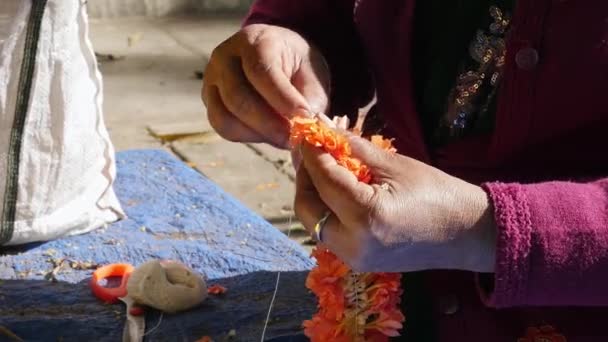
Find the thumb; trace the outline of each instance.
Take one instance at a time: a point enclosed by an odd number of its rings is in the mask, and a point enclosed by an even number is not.
[[[351,145],[353,157],[359,159],[373,170],[383,170],[387,167],[387,162],[390,157],[390,153],[375,145],[367,139],[351,134],[349,134],[348,138]]]
[[[305,98],[294,86],[291,82],[290,78],[275,61],[257,61],[250,58],[243,58],[242,63],[243,70],[248,80],[258,92],[275,111],[284,116],[290,117],[297,112],[309,112],[310,108]]]
[[[304,62],[297,71],[292,79],[293,85],[302,95],[309,105],[309,109],[312,114],[328,113],[329,109],[329,102],[328,95],[330,91],[330,82],[329,71],[325,65],[315,65],[311,62]]]
[[[355,213],[360,213],[373,196],[373,188],[367,184],[359,182],[356,176],[339,164],[332,156],[321,149],[305,142],[300,145],[302,156],[302,166],[305,167],[312,182],[323,202],[339,217],[344,221],[346,217]]]

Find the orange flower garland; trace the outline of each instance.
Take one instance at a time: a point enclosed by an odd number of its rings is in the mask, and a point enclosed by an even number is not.
[[[311,253],[318,265],[310,272],[305,285],[318,297],[318,311],[312,318],[303,323],[305,335],[315,342],[337,341],[335,342],[366,341],[379,342],[388,341],[389,337],[398,336],[405,318],[399,308],[402,291],[400,287],[400,274],[386,273],[358,273],[353,271],[333,253],[319,244]],[[322,148],[334,157],[339,164],[352,172],[361,182],[370,183],[372,178],[369,168],[351,154],[351,147],[346,137],[317,119],[302,118],[298,117],[291,120],[291,146],[296,146],[303,141]],[[377,135],[370,138],[371,142],[386,150],[394,152],[392,141]]]

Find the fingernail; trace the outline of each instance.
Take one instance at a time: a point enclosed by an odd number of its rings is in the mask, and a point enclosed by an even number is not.
[[[321,113],[325,112],[327,108],[326,101],[322,100],[309,100],[308,103],[310,110],[314,112],[315,113]]]
[[[336,128],[336,125],[334,121],[329,118],[329,117],[322,113],[319,113],[317,117],[325,124],[332,128]]]

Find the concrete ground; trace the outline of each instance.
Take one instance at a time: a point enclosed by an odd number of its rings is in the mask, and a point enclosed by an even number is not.
[[[198,17],[121,19],[94,19],[91,23],[91,38],[95,47],[104,79],[104,106],[106,122],[117,150],[145,148],[166,148],[218,184],[250,208],[284,231],[291,225],[291,237],[304,244],[309,243],[309,236],[294,219],[292,204],[294,196],[294,174],[288,152],[278,150],[267,145],[230,143],[218,136],[208,124],[205,109],[200,99],[201,74],[214,47],[238,30],[241,18],[237,16],[223,17],[215,16],[207,18]]]

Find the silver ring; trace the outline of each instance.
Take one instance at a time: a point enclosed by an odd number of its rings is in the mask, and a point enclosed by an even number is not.
[[[325,225],[328,219],[332,213],[331,211],[326,211],[319,221],[315,224],[314,229],[315,237],[318,242],[322,242],[322,232]]]

